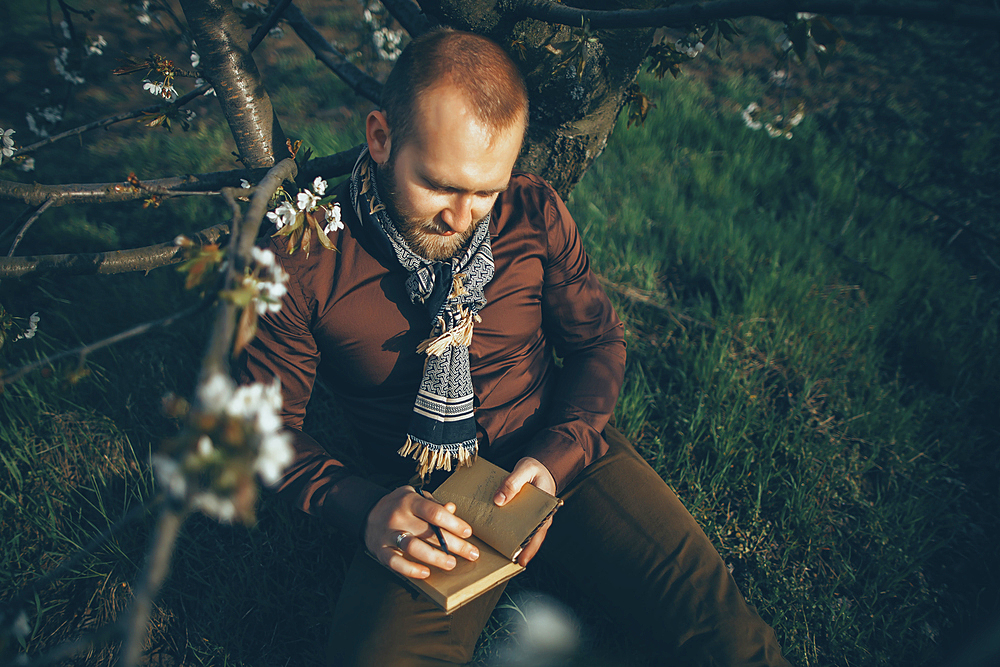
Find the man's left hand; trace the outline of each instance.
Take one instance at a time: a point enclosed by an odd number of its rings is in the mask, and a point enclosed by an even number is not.
[[[518,462],[508,477],[502,482],[495,495],[494,500],[496,505],[503,506],[519,493],[525,484],[531,484],[554,496],[556,491],[556,483],[551,473],[542,463],[532,457],[525,457]],[[552,521],[551,515],[535,533],[531,539],[518,556],[517,562],[525,567],[537,552],[544,540]]]

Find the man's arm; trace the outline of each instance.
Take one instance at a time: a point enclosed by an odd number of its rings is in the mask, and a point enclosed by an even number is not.
[[[404,576],[422,578],[429,575],[428,563],[447,570],[455,566],[454,557],[434,547],[432,524],[439,526],[450,551],[469,560],[479,558],[475,548],[462,538],[471,535],[471,527],[453,515],[454,509],[421,497],[410,487],[402,487],[393,492],[352,473],[315,440],[301,430],[316,375],[320,356],[311,328],[310,304],[298,280],[294,266],[286,266],[290,275],[287,293],[278,312],[268,312],[259,319],[257,335],[237,360],[237,376],[240,382],[269,381],[276,376],[280,379],[283,393],[282,419],[293,440],[294,459],[273,489],[299,509],[328,521],[359,538],[380,562]],[[397,536],[406,533],[406,538],[397,542]]]
[[[559,196],[546,183],[540,213],[544,215],[548,253],[542,301],[543,325],[546,337],[563,361],[547,411],[546,426],[535,435],[522,458],[499,488],[494,501],[499,505],[505,504],[528,482],[553,495],[564,488],[580,471],[608,451],[601,433],[609,421],[623,381],[625,362],[624,327],[592,272],[575,223]],[[551,518],[525,547],[518,561],[525,565],[544,540]]]

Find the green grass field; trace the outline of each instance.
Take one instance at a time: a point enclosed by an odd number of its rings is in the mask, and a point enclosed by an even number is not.
[[[884,186],[877,173],[996,237],[1000,224],[981,213],[996,205],[997,191],[973,187],[998,175],[995,108],[952,119],[945,134],[937,115],[895,93],[883,106],[894,110],[894,124],[869,123],[863,139],[846,131],[870,120],[860,105],[812,106],[790,141],[746,128],[738,110],[773,93],[759,77],[734,73],[756,40],[766,44],[773,36],[751,23],[745,50],[676,80],[639,80],[656,105],[643,126],[625,129],[625,119],[569,201],[594,263],[627,327],[630,362],[616,420],[702,524],[749,599],[775,628],[788,658],[797,665],[937,665],[998,613],[998,497],[1000,269],[991,265],[997,246],[953,236],[946,218]],[[209,321],[198,317],[92,357],[83,374],[73,363],[25,379],[0,394],[0,600],[51,568],[154,493],[144,461],[175,425],[159,411],[160,399],[167,391],[190,394]],[[327,618],[354,548],[352,540],[265,497],[254,528],[223,526],[196,515],[186,522],[169,579],[154,614],[150,653],[164,664],[210,665],[314,664],[324,648]],[[147,275],[3,281],[0,305],[18,317],[41,311],[40,335],[0,347],[0,364],[9,367],[177,310],[192,300],[171,268]],[[230,168],[232,140],[210,100],[190,132],[120,127],[44,149],[31,176],[4,168],[1,178],[47,182],[116,181],[134,170],[141,178]],[[153,522],[147,516],[33,602],[28,650],[34,652],[104,624],[125,607]],[[157,243],[226,219],[222,203],[180,198],[153,210],[134,204],[65,207],[39,220],[18,253],[69,252]],[[364,107],[287,36],[260,62],[285,130],[323,155],[357,144]],[[592,664],[646,664],[601,610],[541,568],[511,587],[511,592],[540,589],[568,600],[579,610]],[[103,100],[90,91],[68,113],[65,128],[115,110],[149,101],[124,88]],[[338,411],[320,387],[307,426],[317,432],[339,431]],[[483,636],[481,657],[494,656],[510,629],[510,609],[497,611]],[[941,85],[932,67],[894,69],[883,59],[888,75],[915,77],[913,87]],[[33,103],[25,92],[0,117],[0,127],[16,126]],[[916,30],[932,59],[954,33]],[[849,88],[856,80],[846,72],[815,83],[825,91]],[[111,664],[112,653],[98,649],[75,664]],[[847,51],[844,67],[871,59],[862,51]],[[2,203],[0,217],[12,222],[21,208]],[[857,29],[860,44],[880,29]],[[983,94],[970,80],[969,100]],[[24,35],[44,26],[26,21]],[[351,24],[336,14],[327,25]]]

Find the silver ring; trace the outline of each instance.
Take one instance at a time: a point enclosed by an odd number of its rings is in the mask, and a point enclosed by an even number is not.
[[[395,545],[398,550],[403,551],[402,542],[404,538],[410,536],[410,533],[406,532],[400,532],[397,536],[395,540]]]

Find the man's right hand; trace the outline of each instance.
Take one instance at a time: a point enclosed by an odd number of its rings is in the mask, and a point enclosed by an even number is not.
[[[474,561],[479,557],[478,549],[463,539],[472,536],[472,529],[466,522],[454,515],[455,504],[442,505],[418,494],[412,486],[403,486],[386,495],[373,507],[368,516],[365,531],[365,544],[370,553],[388,568],[406,577],[421,579],[430,576],[429,564],[444,570],[452,570],[456,565],[455,555]],[[439,549],[432,525],[440,528],[451,556]],[[402,533],[403,538],[396,541]]]

